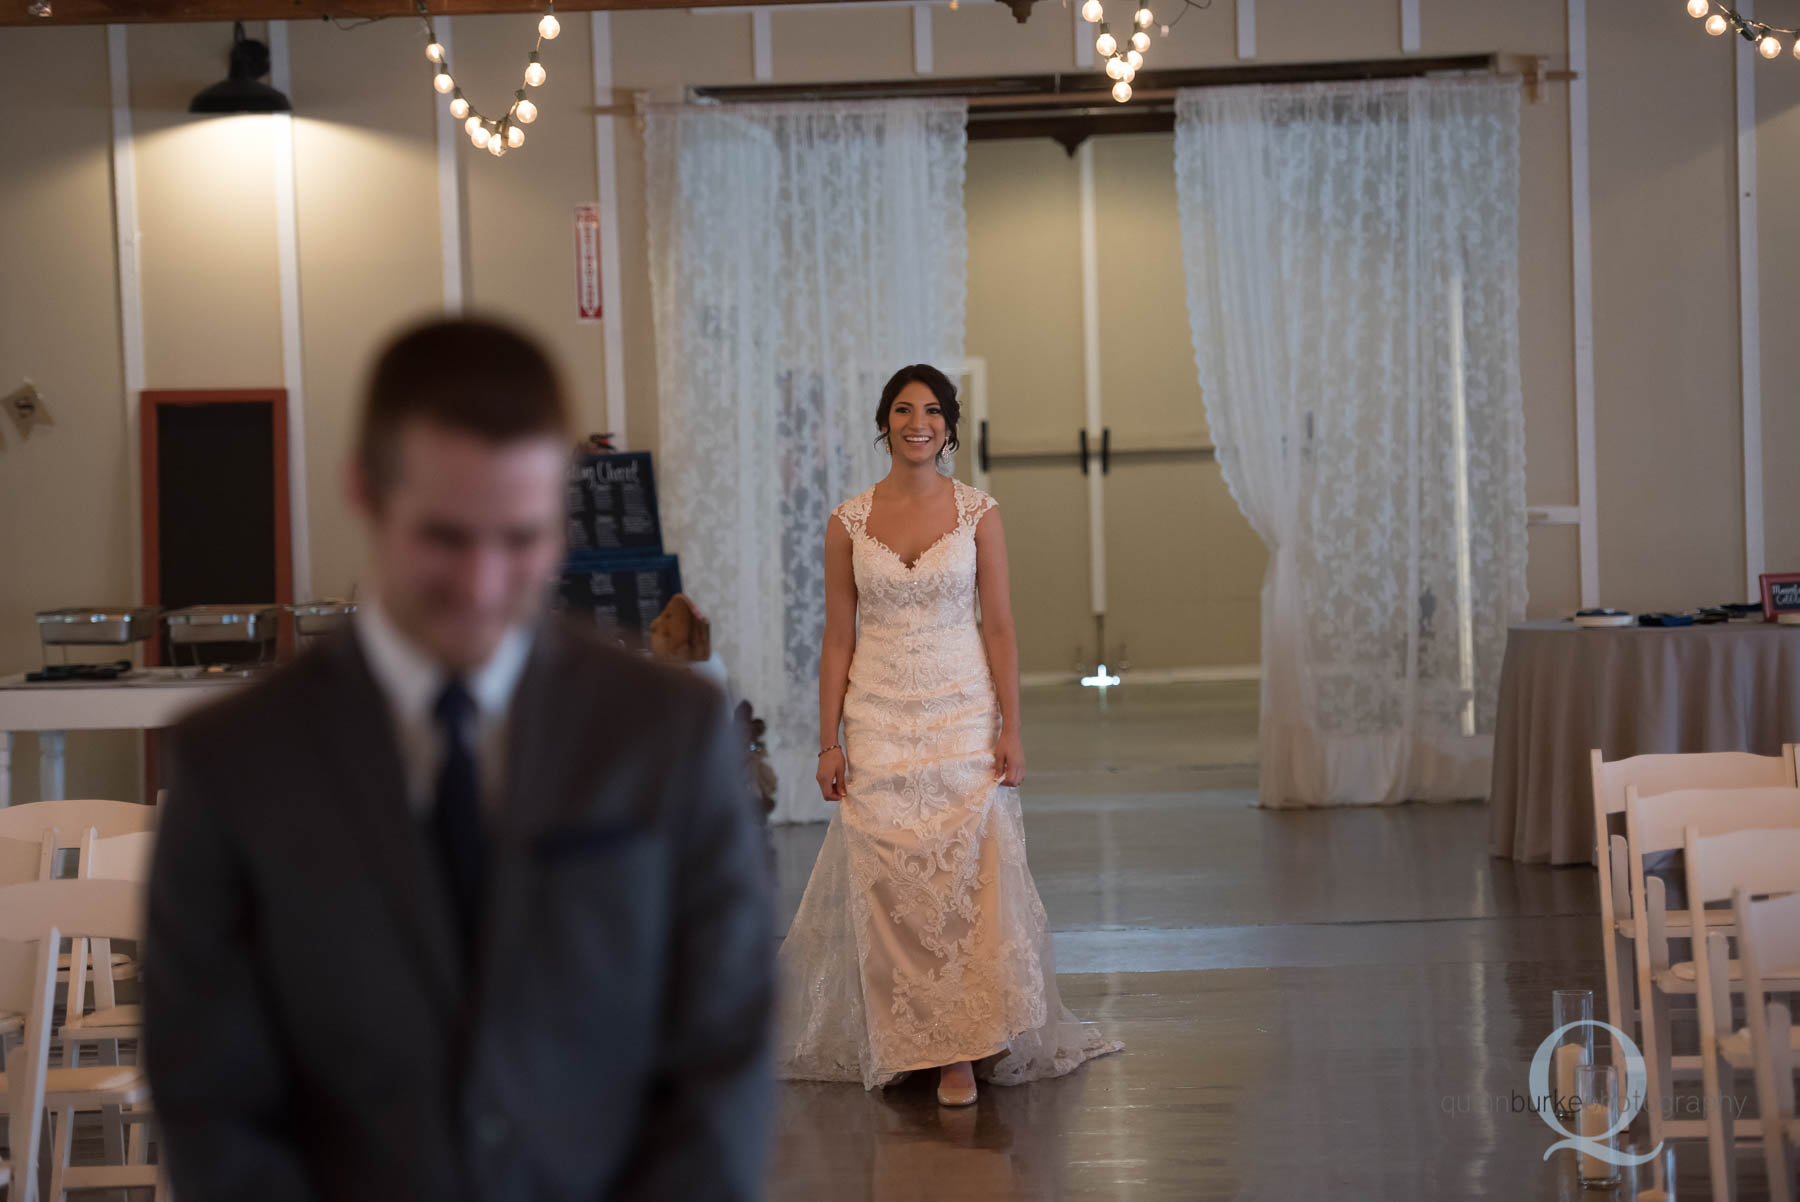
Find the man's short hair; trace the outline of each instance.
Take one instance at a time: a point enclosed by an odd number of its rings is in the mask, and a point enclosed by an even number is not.
[[[489,319],[435,319],[402,332],[384,349],[367,381],[359,427],[357,454],[370,496],[379,502],[392,487],[398,467],[400,431],[409,422],[422,421],[498,444],[546,435],[569,442],[571,425],[560,378],[548,355],[536,342],[511,327]]]

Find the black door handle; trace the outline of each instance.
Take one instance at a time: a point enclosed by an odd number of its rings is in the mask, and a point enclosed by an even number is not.
[[[988,433],[988,421],[984,419],[979,423],[977,456],[980,471],[984,474],[988,472],[990,467]]]
[[[1110,469],[1110,427],[1102,429],[1101,448],[1100,456],[1102,474],[1108,474]]]
[[[1089,452],[1087,432],[1085,428],[1079,431],[1079,446],[1080,468],[1083,475],[1087,475],[1089,471]]]

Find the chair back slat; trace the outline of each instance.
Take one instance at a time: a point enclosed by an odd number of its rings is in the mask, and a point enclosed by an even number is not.
[[[85,879],[103,879],[148,882],[156,835],[155,831],[144,831],[109,837],[99,837],[97,832],[89,827],[88,838],[84,840],[79,875]]]
[[[0,836],[0,886],[48,878],[54,854],[56,838],[54,832],[45,832],[37,838],[29,839]]]
[[[1689,907],[1696,907],[1712,902],[1730,900],[1735,888],[1741,887],[1753,896],[1800,891],[1800,813],[1795,814],[1790,825],[1780,828],[1751,828],[1709,836],[1700,835],[1697,827],[1686,827],[1685,849]]]
[[[5,1059],[8,1092],[10,1181],[7,1202],[38,1202],[38,1161],[44,1128],[44,1106],[56,980],[57,950],[61,943],[58,930],[50,926],[30,944],[31,966],[27,971],[29,983],[18,1009],[26,1015],[24,1039]],[[0,946],[21,946],[16,941],[7,941]]]
[[[79,847],[82,831],[93,826],[105,837],[156,829],[159,816],[157,808],[137,803],[98,799],[69,799],[36,802],[0,808],[0,837],[37,840],[47,831],[57,831],[59,848]]]
[[[1632,788],[1628,789],[1631,855],[1635,864],[1647,855],[1684,847],[1686,827],[1695,827],[1702,838],[1744,829],[1781,828],[1800,824],[1800,787],[1679,790],[1645,797]]]
[[[1754,966],[1759,977],[1766,976],[1769,971],[1800,966],[1800,892],[1786,896],[1764,900],[1747,901],[1739,910],[1740,919],[1747,915],[1749,926],[1746,937],[1740,945],[1746,960],[1746,973]]]
[[[1627,788],[1635,786],[1640,796],[1695,789],[1741,789],[1800,785],[1796,777],[1794,749],[1790,744],[1780,755],[1765,756],[1742,752],[1715,752],[1672,754],[1645,754],[1605,763],[1598,748],[1591,751],[1592,781],[1597,808],[1603,806],[1606,814],[1625,810]]]
[[[70,938],[98,938],[141,939],[144,924],[145,888],[141,882],[104,880],[47,880],[0,887],[0,939],[33,940],[54,925]]]

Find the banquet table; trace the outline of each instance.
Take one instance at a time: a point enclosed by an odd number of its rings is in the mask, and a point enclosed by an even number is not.
[[[243,675],[213,676],[193,669],[154,668],[137,670],[116,681],[27,683],[22,673],[0,678],[0,808],[12,804],[11,767],[14,731],[38,733],[40,794],[45,801],[64,797],[66,732],[70,730],[121,729],[148,730],[172,725],[193,708],[245,684]]]
[[[1800,742],[1800,627],[1755,622],[1664,628],[1639,626],[1586,630],[1566,621],[1525,623],[1511,627],[1501,675],[1490,798],[1490,847],[1495,855],[1533,863],[1591,864],[1594,850],[1590,750],[1598,747],[1608,761],[1638,754],[1737,750],[1778,755],[1784,742]]]

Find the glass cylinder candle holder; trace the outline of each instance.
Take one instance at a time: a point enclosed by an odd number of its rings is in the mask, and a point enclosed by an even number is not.
[[[1575,1099],[1577,1092],[1576,1072],[1580,1066],[1595,1064],[1593,1016],[1594,996],[1592,990],[1558,990],[1553,992],[1553,1029],[1560,1030],[1572,1023],[1579,1024],[1561,1032],[1554,1050],[1551,1065],[1551,1082],[1554,1112],[1565,1124],[1576,1117]]]
[[[1618,1073],[1614,1066],[1586,1064],[1576,1069],[1576,1131],[1592,1149],[1581,1150],[1578,1160],[1578,1181],[1583,1188],[1608,1189],[1619,1184],[1621,1178],[1619,1167],[1613,1160],[1595,1153],[1618,1148],[1618,1135],[1610,1133],[1622,1115]]]

